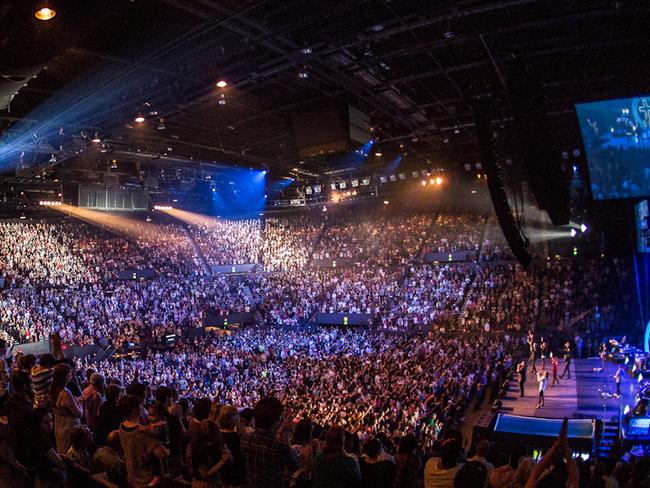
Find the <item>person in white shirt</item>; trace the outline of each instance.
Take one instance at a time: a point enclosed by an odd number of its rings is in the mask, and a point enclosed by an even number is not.
[[[425,466],[424,473],[424,488],[453,488],[454,477],[462,465],[459,463],[461,447],[457,441],[453,439],[447,439],[442,444],[440,450],[440,457],[433,457],[428,460]]]
[[[548,377],[548,371],[542,371],[537,373],[538,388],[539,396],[538,403],[536,407],[538,409],[544,406],[544,393],[546,389],[547,385]]]

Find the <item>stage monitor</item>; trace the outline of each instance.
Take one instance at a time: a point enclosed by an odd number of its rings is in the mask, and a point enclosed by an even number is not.
[[[625,199],[650,196],[650,95],[631,98],[600,101],[575,105],[580,127],[590,176],[592,195],[595,200]]]

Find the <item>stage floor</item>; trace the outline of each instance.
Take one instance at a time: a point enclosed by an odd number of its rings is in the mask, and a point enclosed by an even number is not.
[[[507,397],[503,402],[504,411],[517,415],[551,418],[575,418],[579,416],[583,418],[593,418],[609,420],[627,405],[633,408],[635,404],[635,395],[638,390],[638,383],[629,375],[624,376],[621,385],[622,395],[620,399],[612,398],[606,401],[606,411],[603,410],[603,401],[599,390],[606,391],[613,394],[616,390],[614,376],[617,366],[610,362],[605,362],[605,372],[594,372],[594,368],[601,368],[601,362],[599,358],[574,360],[571,365],[571,379],[560,379],[560,384],[552,388],[552,373],[550,369],[550,361],[546,361],[549,372],[548,386],[545,393],[545,406],[537,409],[537,383],[535,375],[531,373],[529,365],[525,390],[525,396],[520,398],[516,378],[511,383],[511,387]],[[558,371],[560,375],[565,367],[562,361]],[[541,370],[541,360],[537,361],[537,368]]]

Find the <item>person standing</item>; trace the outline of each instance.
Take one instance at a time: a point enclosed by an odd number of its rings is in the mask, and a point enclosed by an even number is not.
[[[328,429],[325,438],[325,443],[321,452],[315,456],[313,465],[312,488],[359,488],[361,485],[361,472],[357,458],[344,450],[345,431],[341,426],[335,425]]]
[[[542,361],[542,370],[545,371],[546,369],[546,355],[547,345],[544,339],[544,337],[542,337],[540,341],[539,350],[540,348],[540,353]]]
[[[553,377],[552,387],[553,387],[557,384],[559,387],[560,383],[557,375],[558,373],[558,359],[552,354],[554,353],[550,353],[550,357],[552,365],[552,369]]]
[[[520,393],[519,397],[524,397],[524,393],[526,378],[527,369],[525,361],[521,361],[517,366],[517,380],[519,387]]]
[[[72,378],[72,371],[70,366],[65,363],[60,363],[55,366],[53,370],[52,381],[50,391],[51,397],[54,403],[54,425],[57,451],[62,455],[66,455],[71,445],[71,434],[73,429],[81,424],[81,419],[84,411],[66,385]]]
[[[567,341],[564,346],[564,355],[565,367],[561,376],[559,377],[562,379],[567,375],[568,375],[568,379],[571,379],[570,371],[571,355],[571,348],[570,343],[571,342]]]
[[[538,353],[538,344],[534,342],[533,342],[531,346],[529,361],[533,364],[532,365],[531,373],[536,374],[537,372],[536,365],[536,361]]]
[[[537,373],[538,388],[538,392],[539,396],[538,399],[538,403],[536,407],[538,409],[544,406],[544,393],[547,387],[548,371],[542,371]]]
[[[255,430],[252,434],[246,434],[241,437],[241,451],[244,464],[245,476],[244,487],[249,488],[283,488],[285,474],[290,474],[298,468],[298,459],[289,444],[292,436],[292,424],[289,416],[284,417],[284,405],[280,400],[274,397],[265,397],[258,401],[254,408]]]
[[[82,397],[82,407],[86,423],[93,433],[96,433],[101,404],[103,403],[103,397],[105,381],[104,376],[98,373],[93,373],[90,378],[89,385],[83,390]]]
[[[623,372],[621,365],[619,364],[616,372],[614,375],[614,377],[616,385],[616,394],[619,398],[621,395],[621,384]]]
[[[167,458],[169,452],[164,446],[162,442],[149,434],[146,429],[141,423],[141,402],[139,397],[135,395],[126,395],[120,399],[120,407],[126,419],[119,426],[119,440],[123,450],[127,473],[127,479],[129,487],[136,488],[143,488],[150,484],[161,461]]]
[[[605,372],[605,363],[607,356],[607,351],[606,344],[602,342],[601,346],[599,356],[601,360],[601,372]]]

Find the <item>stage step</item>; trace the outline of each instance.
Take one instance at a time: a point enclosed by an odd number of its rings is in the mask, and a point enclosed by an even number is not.
[[[604,423],[597,449],[597,455],[601,458],[605,458],[609,456],[612,448],[618,440],[619,430],[619,425],[618,421],[613,422],[609,421]]]

